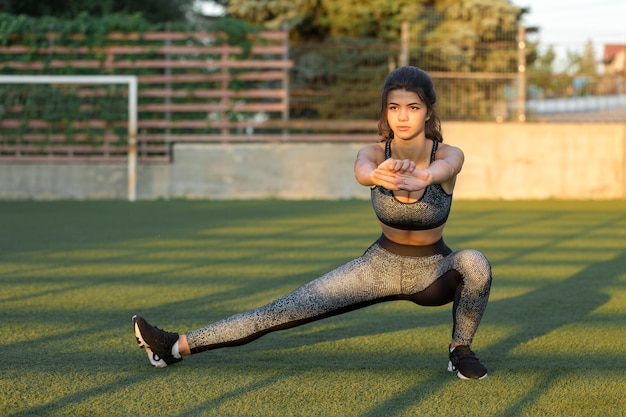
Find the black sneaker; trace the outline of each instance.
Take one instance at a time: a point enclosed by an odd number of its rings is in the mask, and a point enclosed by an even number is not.
[[[150,325],[144,318],[134,315],[132,319],[135,336],[139,347],[146,350],[151,365],[157,367],[164,367],[181,361],[182,357],[176,357],[172,355],[171,351],[174,344],[178,341],[179,334],[165,331]]]
[[[455,347],[453,351],[449,353],[449,358],[448,371],[457,373],[458,378],[467,380],[468,379],[483,379],[487,377],[487,369],[479,361],[479,360],[469,346],[462,345]]]

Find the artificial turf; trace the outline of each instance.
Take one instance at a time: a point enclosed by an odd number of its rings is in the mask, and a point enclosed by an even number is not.
[[[386,303],[266,336],[246,346],[206,352],[164,369],[152,368],[132,337],[131,316],[137,312],[158,326],[177,331],[191,330],[237,312],[263,304],[361,254],[380,232],[368,201],[262,201],[50,202],[0,202],[0,416],[249,416],[620,416],[626,410],[626,201],[456,201],[444,235],[452,249],[475,248],[485,253],[493,265],[494,279],[490,302],[472,347],[490,371],[487,380],[462,382],[446,371],[451,322],[450,306],[424,308],[408,302]]]

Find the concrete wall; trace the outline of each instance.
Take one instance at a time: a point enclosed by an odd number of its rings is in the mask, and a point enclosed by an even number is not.
[[[466,162],[455,192],[456,199],[626,199],[626,124],[530,124],[461,123],[450,122],[443,125],[445,141],[462,148],[466,156]],[[174,160],[172,164],[140,165],[137,172],[137,199],[180,198],[207,199],[253,199],[257,198],[320,199],[369,198],[369,190],[357,184],[353,176],[352,168],[356,153],[363,143],[265,143],[261,144],[176,144],[174,150]],[[125,199],[127,195],[127,167],[123,164],[19,164],[0,162],[0,200],[41,199]]]
[[[587,124],[581,123],[553,124],[498,124],[452,123],[444,126],[444,136],[448,142],[461,147],[466,155],[466,162],[459,178],[457,198],[544,199],[548,198],[563,199],[626,199],[626,124]]]

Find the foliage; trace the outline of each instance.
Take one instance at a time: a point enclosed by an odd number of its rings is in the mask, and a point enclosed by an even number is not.
[[[243,0],[229,0],[227,13],[257,23],[276,25],[288,24],[291,29],[291,57],[295,62],[291,102],[295,117],[307,114],[314,117],[363,118],[375,118],[379,110],[378,95],[380,84],[385,76],[399,61],[401,29],[403,23],[408,23],[409,35],[409,63],[431,72],[448,72],[517,73],[517,41],[518,25],[525,10],[515,6],[506,0],[440,0],[436,1],[416,0],[350,0],[346,1],[324,0],[265,0],[254,2]],[[482,83],[446,80],[446,86],[439,89],[465,98],[461,101],[445,95],[441,101],[443,116],[459,119],[493,119],[495,101],[504,102],[504,82]],[[359,95],[362,99],[357,103],[354,97]]]
[[[355,37],[373,37],[383,41],[396,41],[400,36],[400,29],[403,22],[412,22],[419,23],[420,18],[424,15],[424,0],[400,0],[396,1],[382,0],[350,0],[344,1],[322,0],[322,4],[326,13],[320,18],[328,28],[330,36]]]
[[[117,133],[118,137],[117,145],[122,146],[127,132],[119,120],[125,120],[127,115],[127,97],[123,88],[116,86],[99,87],[55,86],[46,85],[34,87],[27,85],[0,86],[0,119],[8,118],[21,121],[17,129],[6,128],[4,133],[9,137],[3,142],[12,144],[22,142],[23,135],[38,135],[44,138],[35,142],[41,148],[59,141],[56,137],[60,134],[64,136],[64,143],[77,143],[88,144],[93,147],[104,145],[106,133],[108,129]],[[48,126],[35,129],[29,127],[29,122],[34,120],[45,120]],[[105,121],[105,126],[95,128],[88,123],[94,119]]]
[[[423,10],[422,4],[426,0],[351,0],[345,1],[323,0],[262,0],[253,2],[246,0],[229,0],[227,8],[227,13],[233,16],[270,27],[279,28],[286,25],[291,29],[293,39],[305,41],[315,39],[321,40],[330,37],[373,37],[384,40],[393,40],[399,37],[401,22],[418,20]]]
[[[577,53],[573,51],[567,51],[567,57],[568,63],[567,67],[570,74],[576,74],[588,76],[593,76],[598,74],[597,66],[597,62],[595,49],[592,41],[588,40],[585,44],[582,54]]]
[[[456,40],[493,41],[509,36],[509,31],[517,31],[517,23],[524,11],[505,0],[440,0],[436,1],[424,0],[349,0],[345,1],[325,0],[261,0],[257,1],[241,0],[228,0],[227,14],[252,22],[278,28],[286,24],[290,27],[295,40],[323,39],[329,37],[372,37],[386,41],[396,41],[400,35],[400,27],[403,22],[410,22],[419,37],[425,30],[429,32],[439,28],[440,36],[452,42]],[[423,24],[428,20],[428,30]]]
[[[260,28],[235,18],[226,18],[211,22],[204,22],[194,25],[183,24],[151,23],[140,15],[117,14],[100,17],[84,12],[70,20],[54,17],[39,18],[23,15],[0,14],[0,46],[4,47],[0,72],[5,75],[13,74],[80,75],[157,75],[163,70],[159,68],[125,68],[107,67],[106,62],[109,57],[101,47],[141,45],[148,52],[128,54],[120,58],[129,61],[154,58],[150,48],[163,46],[163,41],[152,41],[143,39],[142,33],[163,31],[164,27],[173,31],[189,32],[197,29],[214,34],[212,42],[216,45],[231,45],[241,47],[242,53],[231,59],[246,59],[249,55],[253,42],[260,42]],[[79,88],[23,85],[9,85],[0,87],[0,119],[19,121],[21,126],[5,129],[2,141],[6,144],[19,144],[26,132],[41,146],[59,142],[58,133],[64,133],[66,143],[75,142],[77,137],[93,146],[100,146],[104,134],[114,132],[120,139],[116,144],[124,144],[127,109],[124,88],[95,86],[83,86]],[[219,88],[215,81],[187,83],[186,88],[207,90]],[[120,33],[139,33],[139,40],[112,40],[109,34]],[[91,118],[106,122],[106,126],[95,128],[84,128],[83,122]],[[190,38],[172,42],[179,45],[188,46],[195,44],[205,45],[204,40]],[[163,113],[147,111],[140,114],[143,120],[163,118]],[[140,104],[161,103],[164,98],[140,97]],[[195,114],[190,113],[185,116],[206,121],[207,113],[200,111]],[[229,88],[236,89],[240,87],[235,77],[230,82]],[[205,55],[205,59],[221,59],[221,54]],[[24,53],[19,49],[14,51],[10,48],[25,46],[29,52]],[[20,65],[38,64],[42,67],[31,66],[21,70]],[[242,69],[231,67],[230,72],[235,74]],[[34,128],[29,124],[34,119],[39,127]],[[64,66],[53,65],[61,61],[65,62]],[[201,68],[200,72],[206,75],[207,69]],[[86,62],[92,62],[96,65],[81,65]],[[41,120],[47,121],[47,125],[41,126]],[[199,59],[192,54],[188,59]],[[174,114],[173,119],[181,116]]]
[[[253,35],[258,35],[261,29],[260,26],[238,19],[228,16],[226,16],[215,21],[210,24],[211,31],[224,35],[217,38],[215,42],[216,45],[226,44],[229,45],[236,45],[242,47],[242,54],[238,57],[243,58],[248,56],[255,41],[258,40],[258,36],[250,36]]]
[[[563,91],[564,87],[571,81],[569,79],[565,80],[561,77],[554,77],[556,71],[554,67],[556,57],[556,53],[553,47],[549,46],[544,52],[539,52],[533,65],[529,67],[528,75],[531,86],[531,95],[535,88],[539,90],[535,94],[542,98],[546,98],[553,97],[557,91]]]
[[[227,9],[228,14],[259,24],[280,25],[288,23],[292,29],[292,40],[306,42],[315,39],[342,38],[371,38],[381,42],[395,44],[399,42],[402,24],[407,21],[410,25],[410,40],[413,55],[423,68],[433,71],[459,71],[516,72],[516,47],[511,48],[511,42],[515,42],[519,23],[524,10],[512,5],[508,0],[441,0],[437,1],[415,0],[351,0],[338,2],[333,0],[265,0],[254,2],[246,0],[230,0]],[[311,33],[311,28],[318,28],[318,33]],[[502,42],[506,43],[501,47],[496,46]]]
[[[57,42],[78,46],[89,46],[102,45],[106,40],[107,35],[112,32],[143,32],[150,28],[156,28],[160,26],[152,25],[139,15],[114,14],[101,17],[93,16],[86,12],[82,12],[71,19],[66,19],[47,16],[39,18],[22,15],[0,14],[0,44],[5,46],[11,44],[19,44],[28,46],[32,48],[45,47],[50,45],[49,33],[54,33]],[[80,39],[76,39],[75,35],[81,35]]]
[[[269,28],[278,29],[282,27],[286,24],[294,26],[303,21],[315,8],[318,0],[259,0],[255,1],[237,0],[229,0],[226,11],[228,15],[232,16],[258,24],[263,24]]]
[[[0,5],[0,12],[16,15],[25,15],[35,17],[56,17],[70,20],[84,12],[93,16],[104,17],[111,15],[140,15],[149,22],[171,22],[184,21],[195,0],[153,0],[149,1],[139,0],[48,0],[44,1],[36,0],[1,0]]]
[[[543,53],[539,53],[533,65],[529,67],[528,75],[531,86],[531,93],[543,98],[551,98],[567,96],[578,96],[602,93],[603,84],[607,81],[598,74],[595,49],[590,39],[585,45],[582,53],[571,50],[566,50],[566,63],[563,68],[556,68],[556,52],[552,46],[548,47]]]
[[[300,42],[291,44],[291,58],[297,63],[290,77],[292,117],[332,119],[374,119],[378,117],[381,82],[389,71],[389,46],[370,38],[334,38],[319,42]],[[311,90],[315,90],[314,98],[310,96]]]
[[[442,0],[434,3],[431,12],[430,24],[423,35],[424,46],[424,54],[428,63],[427,69],[438,71],[454,71],[515,72],[517,67],[516,56],[517,49],[510,43],[516,39],[521,10],[505,0],[466,0],[459,2],[455,0]],[[503,47],[498,47],[498,42],[509,42]]]

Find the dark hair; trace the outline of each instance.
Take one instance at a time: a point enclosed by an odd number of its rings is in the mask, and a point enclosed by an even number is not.
[[[433,82],[430,76],[424,71],[417,67],[411,66],[404,66],[396,69],[389,74],[385,80],[382,92],[380,118],[378,124],[379,135],[383,137],[383,141],[392,139],[394,136],[387,119],[387,103],[389,92],[393,90],[400,90],[402,89],[416,93],[421,100],[426,104],[429,117],[425,124],[425,133],[426,137],[439,142],[443,142],[440,120],[435,110],[437,99]]]

